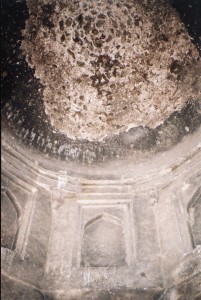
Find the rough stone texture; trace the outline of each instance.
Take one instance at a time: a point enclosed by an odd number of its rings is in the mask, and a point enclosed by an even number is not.
[[[136,160],[148,155],[150,152],[154,152],[166,150],[179,142],[185,137],[197,130],[201,123],[201,103],[197,102],[189,103],[179,112],[174,113],[161,125],[153,129],[143,126],[132,128],[127,132],[123,132],[117,135],[112,135],[106,138],[101,142],[91,142],[84,140],[72,140],[54,128],[45,112],[43,97],[43,88],[38,79],[34,78],[34,71],[28,66],[20,49],[22,38],[21,30],[25,27],[25,21],[29,16],[25,1],[9,1],[3,0],[2,3],[2,108],[2,121],[3,129],[13,133],[13,139],[17,137],[21,142],[21,148],[25,144],[30,149],[34,148],[39,150],[43,158],[50,156],[63,161],[74,161],[89,165],[98,162],[108,161],[112,159],[124,159],[131,156]],[[200,41],[197,37],[201,35],[199,29],[201,9],[196,0],[191,1],[192,8],[182,12],[185,25],[198,49],[200,49]],[[187,4],[178,0],[174,0],[180,9]]]
[[[201,68],[199,55],[179,17],[167,1],[160,0],[150,2],[144,1],[114,1],[66,1],[37,1],[27,0],[30,15],[24,33],[25,38],[21,46],[25,53],[28,63],[35,68],[35,74],[44,86],[43,96],[45,103],[45,111],[49,116],[51,124],[57,129],[73,139],[101,140],[107,136],[128,130],[139,125],[155,127],[164,121],[175,111],[181,110],[188,100],[196,99],[200,96],[201,88],[200,76]]]
[[[163,297],[160,299],[169,300],[183,300],[187,299],[192,300],[197,300],[201,299],[201,246],[197,246],[197,248],[195,248],[193,252],[189,253],[183,257],[181,262],[179,266],[174,272],[174,286],[165,291]]]
[[[43,300],[47,299],[45,297],[40,290],[35,287],[20,281],[16,280],[15,278],[11,278],[4,274],[2,274],[1,281],[1,295],[2,299],[7,300]]]

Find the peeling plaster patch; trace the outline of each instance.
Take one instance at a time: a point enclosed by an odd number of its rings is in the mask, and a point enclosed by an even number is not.
[[[118,1],[114,0],[94,1],[63,1],[27,0],[30,15],[24,31],[24,40],[21,47],[26,54],[26,58],[30,66],[35,67],[35,74],[44,86],[43,96],[46,112],[49,116],[51,124],[58,130],[73,139],[101,140],[107,136],[126,131],[130,128],[142,125],[154,128],[160,124],[174,112],[183,108],[187,101],[196,99],[200,96],[199,77],[201,66],[198,52],[192,43],[184,26],[171,6],[164,0],[148,2],[144,0],[133,1],[127,0]]]

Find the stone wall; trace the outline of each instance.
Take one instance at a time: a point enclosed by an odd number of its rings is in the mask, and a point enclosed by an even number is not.
[[[19,279],[27,281],[33,284],[38,284],[43,277],[47,254],[51,223],[51,202],[50,193],[36,183],[37,174],[33,168],[24,161],[20,159],[23,157],[12,155],[8,147],[3,153],[2,180],[2,185],[1,189],[2,193],[2,249],[2,270],[8,274],[14,276]]]
[[[23,285],[30,286],[33,293],[37,286],[47,299],[179,299],[172,296],[180,293],[181,287],[189,285],[198,295],[199,277],[192,284],[192,278],[200,272],[199,258],[200,232],[201,174],[201,155],[199,143],[189,152],[182,156],[178,156],[173,162],[168,161],[169,153],[166,151],[167,165],[157,169],[151,168],[139,176],[121,176],[122,172],[117,171],[115,179],[108,175],[101,179],[94,171],[94,177],[86,172],[82,174],[66,165],[66,170],[62,170],[58,167],[51,171],[41,165],[33,154],[30,160],[8,143],[3,141],[2,164],[2,270],[5,277],[3,284],[4,291],[12,282],[13,289],[21,289],[22,295],[30,295]],[[38,299],[37,296],[23,296],[27,299]],[[11,299],[11,296],[5,296],[4,299]],[[193,267],[193,271],[184,271]],[[175,268],[182,269],[176,272]]]

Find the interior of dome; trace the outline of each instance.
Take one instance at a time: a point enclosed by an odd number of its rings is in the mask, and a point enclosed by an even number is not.
[[[201,4],[199,0],[92,0],[2,0],[2,70],[1,74],[2,92],[1,96],[2,106],[2,145],[1,228],[2,299],[90,300],[197,300],[201,299],[201,78]]]

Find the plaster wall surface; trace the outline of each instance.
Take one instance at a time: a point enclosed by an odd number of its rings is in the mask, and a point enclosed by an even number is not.
[[[175,155],[175,160],[171,155],[171,151],[166,153],[166,164],[161,164],[160,177],[158,175],[157,160],[154,168],[136,176],[128,170],[127,176],[121,177],[119,172],[117,177],[112,179],[108,172],[99,177],[98,166],[94,176],[85,173],[84,168],[82,173],[73,172],[67,164],[65,171],[58,168],[53,171],[43,167],[35,159],[34,152],[31,160],[15,149],[7,140],[3,141],[2,169],[3,177],[2,192],[8,199],[4,201],[15,203],[20,207],[20,216],[19,227],[14,248],[6,245],[2,247],[2,269],[5,276],[4,282],[13,281],[17,284],[25,284],[29,296],[29,286],[36,286],[44,299],[153,299],[157,297],[161,299],[174,299],[172,295],[180,295],[184,285],[190,285],[195,296],[199,295],[200,249],[200,230],[199,221],[201,194],[201,159],[200,144],[195,142],[191,150],[182,146],[189,143],[190,139],[177,146],[183,148],[183,156]],[[31,293],[36,293],[31,287]],[[15,216],[13,223],[17,222]]]

